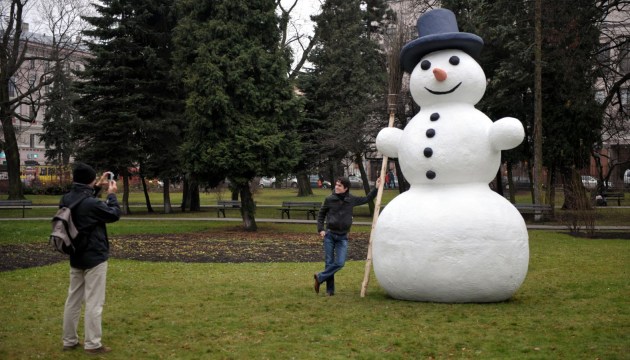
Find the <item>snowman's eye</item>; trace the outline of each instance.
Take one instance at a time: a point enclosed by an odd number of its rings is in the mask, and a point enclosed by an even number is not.
[[[425,60],[421,62],[421,69],[424,70],[428,70],[431,66],[431,62],[427,60]]]
[[[450,64],[454,65],[458,65],[460,61],[459,57],[457,56],[451,56],[449,60]]]

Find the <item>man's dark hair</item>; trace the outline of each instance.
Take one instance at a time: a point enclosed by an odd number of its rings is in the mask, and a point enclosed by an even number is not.
[[[339,182],[347,189],[351,188],[350,187],[350,182],[348,178],[344,177],[338,177],[335,183],[338,182]]]

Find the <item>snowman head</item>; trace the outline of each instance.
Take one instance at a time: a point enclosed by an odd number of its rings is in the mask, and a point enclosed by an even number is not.
[[[459,31],[456,19],[454,13],[447,9],[439,9],[439,8],[427,12],[418,18],[417,27],[419,37],[409,42],[401,49],[400,58],[401,66],[405,72],[411,73],[416,66],[424,56],[432,52],[449,49],[457,49],[462,50],[473,57],[478,58],[483,46],[483,41],[479,36],[472,34]]]
[[[442,50],[430,53],[422,57],[411,73],[410,80],[410,92],[415,102],[422,107],[447,102],[456,102],[474,105],[481,100],[485,92],[486,84],[486,77],[480,65],[472,57],[462,50],[452,49],[450,50]]]

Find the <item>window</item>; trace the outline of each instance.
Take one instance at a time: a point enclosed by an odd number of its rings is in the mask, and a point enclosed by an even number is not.
[[[595,99],[599,104],[603,104],[604,100],[606,95],[604,90],[597,90],[595,94]]]
[[[33,88],[35,84],[36,78],[36,76],[34,75],[30,75],[28,79],[28,83],[30,88]]]
[[[601,44],[600,50],[597,55],[597,59],[598,63],[603,64],[607,64],[610,60],[610,51],[611,53],[610,46],[610,42],[608,42]]]
[[[630,39],[628,39],[620,48],[619,56],[620,58],[620,72],[625,73],[626,73],[630,72]]]
[[[8,89],[9,97],[15,97],[16,95],[16,87],[15,80],[12,76],[11,80],[10,78],[8,84]]]
[[[29,145],[30,148],[34,148],[35,146],[36,135],[34,134],[30,134],[30,138]]]

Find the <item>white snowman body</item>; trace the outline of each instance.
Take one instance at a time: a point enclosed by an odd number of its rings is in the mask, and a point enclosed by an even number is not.
[[[529,256],[527,230],[522,217],[512,204],[489,188],[488,184],[496,175],[500,165],[500,152],[517,146],[525,136],[522,124],[514,118],[505,118],[492,122],[486,115],[474,108],[485,92],[485,76],[479,64],[463,50],[449,49],[432,52],[424,56],[411,73],[410,86],[412,97],[422,108],[403,130],[391,128],[383,129],[377,137],[377,148],[385,155],[398,158],[403,173],[411,186],[410,190],[398,196],[386,205],[376,224],[373,237],[373,256],[374,270],[380,285],[394,298],[418,301],[457,302],[494,302],[509,299],[523,282],[527,272]]]

